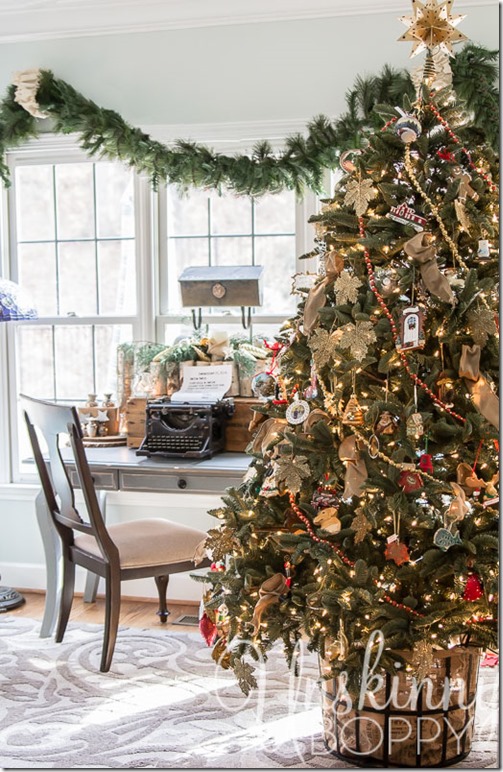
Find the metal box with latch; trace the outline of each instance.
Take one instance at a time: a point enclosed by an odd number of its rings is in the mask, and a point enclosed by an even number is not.
[[[183,306],[196,308],[212,306],[223,307],[253,307],[262,305],[262,294],[261,277],[263,270],[262,266],[195,266],[184,269],[179,278]]]

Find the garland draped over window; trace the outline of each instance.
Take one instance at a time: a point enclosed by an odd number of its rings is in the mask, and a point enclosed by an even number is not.
[[[321,191],[323,172],[336,166],[341,151],[360,146],[366,135],[382,125],[378,110],[379,104],[401,104],[406,95],[413,101],[415,91],[409,72],[385,66],[379,75],[366,78],[358,77],[353,88],[346,95],[347,112],[333,121],[322,114],[307,124],[305,135],[298,134],[286,137],[282,153],[275,153],[267,141],[258,142],[250,155],[225,155],[193,142],[179,140],[171,146],[164,145],[140,130],[131,126],[115,111],[100,107],[48,70],[34,70],[23,73],[17,83],[12,84],[0,105],[0,177],[9,186],[9,171],[4,160],[5,152],[39,133],[41,115],[50,117],[56,133],[76,133],[87,153],[125,162],[149,177],[154,187],[166,179],[183,187],[228,189],[238,194],[260,195],[292,188],[300,194],[305,187]],[[458,96],[465,101],[474,131],[482,132],[493,147],[498,148],[499,98],[497,87],[497,52],[469,44],[452,59],[453,84]]]

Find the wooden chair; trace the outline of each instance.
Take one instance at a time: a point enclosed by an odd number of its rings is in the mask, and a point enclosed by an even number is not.
[[[160,518],[143,519],[122,523],[105,525],[82,441],[82,431],[75,407],[65,406],[20,395],[37,467],[48,508],[62,543],[63,567],[63,579],[58,621],[56,629],[56,642],[62,642],[67,625],[74,595],[75,566],[79,565],[105,579],[105,615],[104,638],[100,670],[107,673],[110,668],[116,641],[120,610],[122,580],[154,577],[158,590],[161,622],[165,622],[169,612],[166,605],[166,592],[170,574],[194,569],[195,565],[206,566],[211,563],[204,555],[203,544],[206,534],[201,531]],[[60,450],[61,435],[69,435],[75,463],[87,510],[88,519],[84,520],[75,507],[75,494]],[[49,466],[44,459],[37,436],[36,427],[41,432],[48,447]]]

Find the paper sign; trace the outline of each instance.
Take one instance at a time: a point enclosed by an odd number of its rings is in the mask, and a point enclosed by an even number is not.
[[[171,395],[171,402],[175,403],[186,402],[213,402],[222,399],[231,386],[232,376],[232,364],[227,365],[209,366],[198,367],[196,366],[185,366],[183,369],[183,382],[180,390]]]

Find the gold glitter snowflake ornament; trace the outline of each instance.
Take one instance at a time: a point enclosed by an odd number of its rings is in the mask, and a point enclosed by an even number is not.
[[[342,334],[339,344],[340,348],[349,348],[351,356],[359,361],[363,361],[367,355],[369,346],[377,340],[372,323],[365,321],[357,321],[356,324],[348,323],[341,328]]]
[[[351,275],[348,271],[344,270],[335,282],[334,287],[336,297],[336,301],[338,305],[346,303],[355,303],[358,298],[358,291],[362,284],[358,277]]]
[[[373,186],[373,182],[370,178],[363,180],[351,180],[346,186],[346,193],[344,201],[345,205],[353,207],[358,217],[364,215],[368,208],[370,201],[376,197],[377,191]]]
[[[398,40],[402,42],[413,42],[411,58],[427,49],[431,51],[438,48],[452,56],[452,44],[468,40],[467,36],[455,29],[466,15],[457,14],[452,16],[451,12],[454,0],[442,0],[439,5],[436,0],[427,0],[423,2],[419,0],[412,0],[413,16],[400,17],[400,21],[409,28]]]

